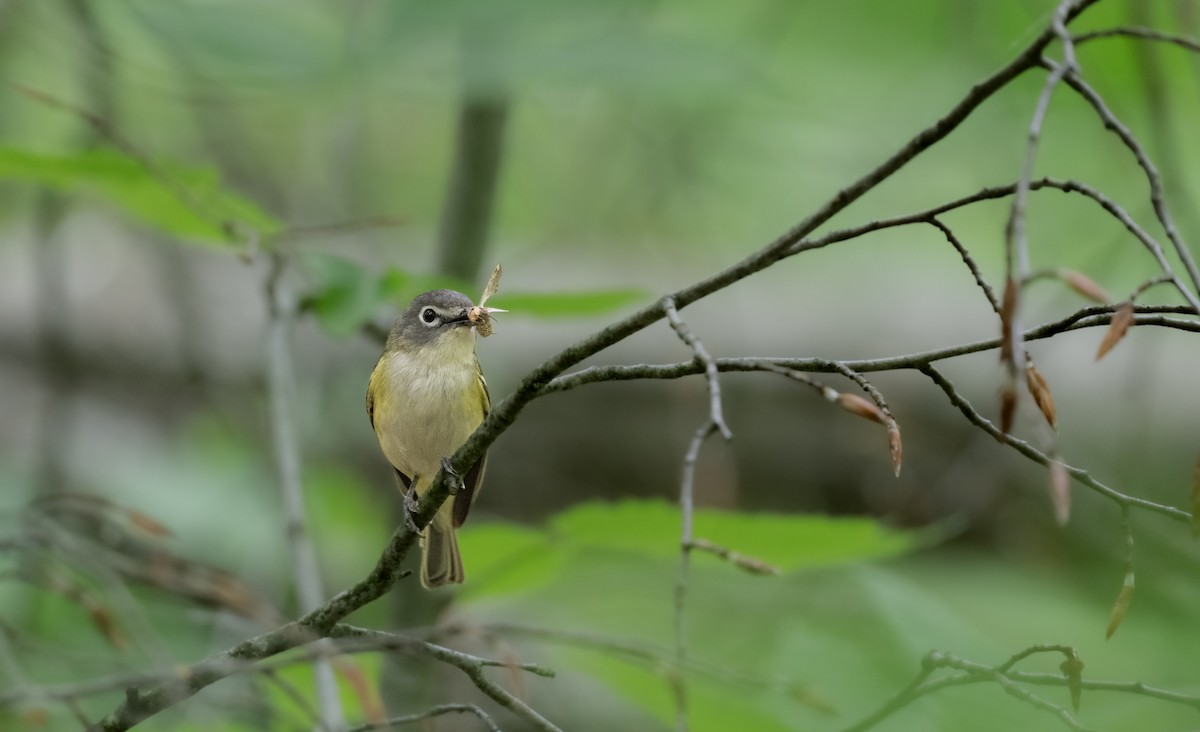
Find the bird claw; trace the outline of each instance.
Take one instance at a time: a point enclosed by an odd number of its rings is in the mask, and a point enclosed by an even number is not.
[[[402,512],[404,521],[408,528],[414,533],[420,533],[421,530],[414,519],[414,516],[417,512],[419,508],[419,500],[414,489],[404,493]]]
[[[446,476],[447,487],[451,495],[455,495],[464,488],[462,477],[451,465],[449,458],[443,457],[441,461],[441,467]]]

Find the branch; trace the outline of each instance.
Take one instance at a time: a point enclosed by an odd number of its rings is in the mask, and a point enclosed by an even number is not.
[[[1003,444],[1010,446],[1029,459],[1048,468],[1054,460],[1028,443],[1002,431],[976,411],[966,399],[959,394],[951,382],[932,366],[926,365],[918,369],[928,377],[942,390],[953,405],[972,423]],[[1088,471],[1068,465],[1057,460],[1074,480],[1111,500],[1122,508],[1134,507],[1157,513],[1182,522],[1191,522],[1193,516],[1186,511],[1122,493],[1096,480]]]
[[[1079,45],[1089,41],[1106,38],[1121,37],[1156,41],[1171,44],[1192,52],[1200,53],[1200,41],[1187,36],[1164,33],[1153,29],[1141,27],[1120,27],[1116,28],[1089,32],[1073,36],[1074,44]]]
[[[1167,208],[1160,174],[1143,148],[1130,131],[1111,111],[1096,91],[1074,73],[1069,73],[1064,76],[1065,83],[1089,103],[1101,119],[1106,129],[1114,133],[1130,151],[1143,171],[1149,185],[1151,203],[1157,217],[1185,268],[1195,290],[1191,291],[1181,286],[1179,288],[1191,304],[1200,312],[1200,300],[1197,295],[1200,290],[1200,271],[1187,246],[1182,239]],[[1054,68],[1056,64],[1044,58],[1041,63],[1049,68]],[[1171,274],[1170,266],[1163,266],[1164,274]]]
[[[318,607],[326,596],[322,584],[315,548],[307,532],[301,473],[299,439],[293,407],[295,383],[290,340],[290,333],[296,312],[296,302],[284,280],[286,263],[283,253],[274,250],[270,255],[270,268],[265,287],[269,313],[266,341],[268,368],[267,376],[272,438],[285,522],[285,530],[300,607],[306,611]],[[318,659],[313,665],[322,728],[336,730],[344,727],[345,719],[332,666],[327,659]]]
[[[514,664],[481,658],[430,643],[384,632],[344,625],[333,628],[333,637],[348,637],[368,640],[382,648],[419,652],[458,668],[465,673],[480,690],[502,706],[519,716],[535,728],[544,732],[562,732],[559,728],[547,720],[521,700],[488,678],[485,673],[486,667],[519,668],[544,677],[554,677],[554,671],[532,664]]]
[[[396,717],[378,722],[369,723],[351,728],[346,732],[369,732],[413,723],[426,720],[449,713],[467,713],[475,715],[490,732],[501,732],[501,730],[486,712],[476,705],[472,704],[459,703],[439,705],[421,713]]]
[[[914,368],[944,360],[996,349],[1000,346],[1000,339],[994,338],[914,354],[863,360],[834,360],[818,358],[719,358],[713,360],[720,372],[777,371],[786,370],[825,373],[839,373],[839,365],[857,372],[875,372]],[[649,364],[594,366],[555,378],[542,389],[542,395],[566,391],[591,383],[646,379],[673,379],[703,373],[695,361],[664,364]],[[1084,308],[1062,319],[1029,329],[1022,335],[1025,341],[1046,339],[1065,332],[1108,325],[1113,317],[1113,307],[1105,305]],[[1189,306],[1137,306],[1134,323],[1138,325],[1163,327],[1192,332],[1200,332],[1200,321],[1163,317],[1163,313],[1178,314],[1192,314]],[[819,390],[822,386],[814,381],[804,381]]]
[[[1080,730],[1086,729],[1064,708],[1041,699],[1018,685],[1055,686],[1081,691],[1105,691],[1137,695],[1186,706],[1200,711],[1200,696],[1189,695],[1148,686],[1140,682],[1112,681],[1084,679],[1078,673],[1083,667],[1074,648],[1058,645],[1036,645],[1019,652],[1003,664],[990,666],[962,659],[947,653],[931,652],[922,661],[917,675],[898,693],[861,721],[845,728],[842,732],[862,732],[873,727],[891,715],[922,697],[949,687],[995,681],[1007,692],[1043,710],[1056,715],[1071,729]],[[1074,663],[1073,673],[1051,674],[1011,671],[1013,665],[1031,655],[1046,652],[1062,653],[1067,659],[1064,664]],[[955,670],[959,673],[932,681],[926,681],[939,669]]]

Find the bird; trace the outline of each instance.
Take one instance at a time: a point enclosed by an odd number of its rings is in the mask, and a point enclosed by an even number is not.
[[[488,313],[498,310],[474,305],[469,297],[457,291],[441,289],[417,295],[392,326],[381,355],[370,376],[366,396],[366,411],[383,453],[392,466],[405,501],[405,519],[412,525],[411,513],[446,461],[473,433],[490,411],[490,396],[475,350],[477,325],[481,322],[490,328]],[[487,461],[486,452],[461,477],[461,487],[454,496],[446,500],[420,535],[421,560],[420,583],[427,589],[464,581],[465,576],[455,530],[463,524],[482,485]]]

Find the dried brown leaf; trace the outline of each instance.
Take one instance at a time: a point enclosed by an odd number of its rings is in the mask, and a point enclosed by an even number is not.
[[[1016,350],[1013,340],[1015,336],[1015,330],[1013,324],[1019,300],[1019,283],[1010,276],[1006,281],[1003,293],[1000,313],[1001,325],[1001,336],[1000,361],[1010,366],[1010,373],[1014,373],[1016,369],[1014,358]]]
[[[844,393],[839,393],[837,397],[836,402],[840,407],[852,413],[880,424],[887,425],[888,417],[873,403],[856,395]]]
[[[1135,586],[1135,578],[1133,570],[1129,568],[1126,573],[1122,587],[1110,613],[1110,617],[1106,632],[1106,639],[1111,638],[1124,619],[1132,600]]]
[[[1134,307],[1132,303],[1127,301],[1120,304],[1115,310],[1109,327],[1099,347],[1094,361],[1098,361],[1112,349],[1125,335],[1134,322]]]
[[[125,650],[128,646],[127,640],[111,613],[103,606],[91,599],[85,599],[83,603],[93,624],[116,650]]]
[[[125,509],[126,516],[129,522],[149,535],[162,538],[169,537],[173,534],[169,529],[159,522],[146,514],[133,509]]]
[[[1053,396],[1047,382],[1036,368],[1030,359],[1026,367],[1026,375],[1027,387],[1035,402],[1051,427],[1056,429],[1056,411]]]
[[[890,420],[887,426],[890,452],[894,474],[897,479],[901,473],[903,454],[903,450],[901,436],[898,425],[894,420]]]
[[[1050,462],[1050,493],[1056,520],[1060,526],[1065,526],[1069,522],[1071,504],[1070,487],[1071,477],[1065,465],[1059,461],[1055,460]]]
[[[50,717],[49,713],[44,707],[38,706],[24,708],[19,715],[23,722],[27,725],[26,729],[43,728],[48,728]]]
[[[1017,393],[1012,382],[1010,381],[1002,387],[1000,394],[1000,428],[1001,432],[1008,434],[1012,428],[1015,417],[1018,401]]]
[[[1077,271],[1064,269],[1057,272],[1059,278],[1078,294],[1100,304],[1105,304],[1113,301],[1112,296],[1102,287],[1089,277]]]
[[[367,677],[360,665],[351,658],[341,657],[335,659],[335,668],[339,672],[349,688],[351,693],[357,698],[363,718],[369,723],[381,725],[387,717],[386,710],[383,705],[375,686]]]

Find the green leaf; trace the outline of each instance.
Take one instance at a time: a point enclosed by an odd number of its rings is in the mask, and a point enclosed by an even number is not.
[[[383,299],[381,282],[377,280],[358,264],[341,256],[309,251],[302,256],[301,265],[315,286],[315,290],[309,297],[307,303],[323,327],[332,334],[342,336],[354,333],[366,322],[372,318]]]
[[[888,530],[872,519],[768,513],[745,513],[698,509],[694,516],[694,535],[745,555],[755,557],[787,571],[892,555],[905,551],[914,545],[914,535]],[[599,502],[583,504],[556,516],[551,522],[551,529],[565,541],[574,545],[638,553],[658,557],[675,556],[679,550],[680,513],[677,505],[657,500],[625,500],[616,503]]]
[[[466,283],[456,278],[437,275],[428,275],[416,274],[392,267],[386,270],[380,279],[380,297],[393,301],[400,307],[406,307],[415,296],[428,291],[440,289],[451,289],[468,294],[472,288]],[[473,301],[475,296],[468,295]]]
[[[553,517],[544,531],[500,523],[469,526],[459,532],[460,547],[468,567],[469,581],[462,591],[464,598],[527,592],[556,580],[575,558],[603,551],[640,555],[643,559],[672,560],[679,555],[680,514],[678,507],[663,500],[627,500],[619,502],[596,502],[579,505]],[[801,515],[727,512],[702,509],[695,513],[695,536],[784,570],[797,570],[894,555],[910,549],[917,539],[913,534],[889,531],[870,519]],[[727,563],[700,550],[692,555],[711,566]]]
[[[796,729],[791,719],[774,714],[770,704],[765,704],[762,693],[756,693],[756,689],[730,683],[725,679],[716,680],[702,674],[688,673],[686,681],[689,729],[698,732],[719,732],[738,729],[786,732]],[[574,652],[569,654],[572,669],[582,670],[601,681],[609,688],[668,727],[676,720],[676,709],[667,669],[655,671],[626,659],[603,653]]]
[[[515,315],[530,315],[541,318],[594,316],[609,312],[646,298],[648,294],[640,289],[619,289],[573,292],[569,291],[553,292],[499,293],[489,304],[507,309]]]
[[[252,227],[265,237],[280,231],[280,225],[255,204],[222,188],[219,175],[214,168],[185,167],[167,163],[156,163],[158,172],[167,177],[164,181],[139,161],[113,149],[99,148],[68,155],[55,156],[8,148],[0,148],[0,178],[43,185],[60,191],[96,195],[133,217],[162,232],[194,241],[229,245],[235,243],[225,227],[225,222],[236,222]]]
[[[478,525],[469,525],[458,532],[460,550],[469,563],[468,572],[470,578],[461,593],[464,598],[526,591],[542,586],[558,575],[569,559],[569,555],[553,545],[545,532],[512,524],[495,522]]]

